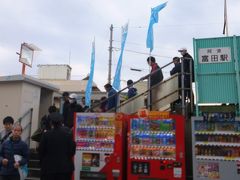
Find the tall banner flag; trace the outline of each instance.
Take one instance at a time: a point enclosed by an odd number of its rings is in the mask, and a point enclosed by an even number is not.
[[[86,88],[85,93],[85,105],[89,107],[91,106],[91,99],[92,89],[92,85],[94,73],[95,57],[95,38],[92,44],[91,62],[90,71],[89,77]]]
[[[154,44],[153,29],[153,24],[158,23],[158,14],[165,6],[166,8],[167,2],[164,3],[159,5],[151,9],[151,14],[148,30],[146,44],[147,48],[150,48],[150,51],[151,53],[154,47],[153,42]]]
[[[121,45],[121,50],[120,55],[116,69],[116,70],[113,83],[113,88],[117,89],[115,90],[120,90],[120,80],[121,74],[122,62],[122,58],[124,49],[127,36],[128,32],[128,22],[123,28],[122,26],[122,30]]]

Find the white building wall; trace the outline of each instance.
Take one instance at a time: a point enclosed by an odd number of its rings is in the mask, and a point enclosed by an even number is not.
[[[1,86],[0,91],[0,97],[1,101],[0,106],[0,130],[3,129],[3,125],[2,120],[7,116],[12,116],[16,121],[21,115],[19,107],[21,100],[21,93],[22,83],[18,82],[20,83],[2,83],[0,86]]]
[[[67,65],[39,65],[38,72],[38,78],[40,79],[44,79],[61,80],[69,80],[70,78],[71,72],[71,68]]]
[[[32,85],[33,84],[23,83],[22,87],[22,91],[21,100],[22,104],[21,104],[20,109],[21,115],[22,115],[26,112],[31,108],[33,108],[32,122],[31,129],[31,133],[32,135],[34,131],[35,132],[38,127],[39,121],[39,115],[40,99],[41,87]]]

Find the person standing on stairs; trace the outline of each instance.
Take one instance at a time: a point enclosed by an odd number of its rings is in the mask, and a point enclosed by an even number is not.
[[[148,101],[150,106],[150,109],[153,110],[157,110],[159,109],[158,104],[159,98],[158,100],[157,94],[159,90],[160,86],[160,84],[158,83],[162,82],[163,78],[163,74],[161,69],[156,62],[155,57],[151,56],[150,55],[147,59],[147,62],[150,67],[151,67],[151,71],[150,74],[142,78],[143,79],[147,79],[147,77],[150,81],[149,84],[149,88],[151,88],[150,93],[150,100]]]
[[[71,180],[71,177],[74,170],[73,156],[74,156],[76,148],[76,145],[71,134],[67,131],[66,130],[62,125],[63,118],[60,113],[56,112],[52,113],[49,117],[52,123],[52,125],[53,129],[44,133],[40,142],[39,148],[39,152],[41,168],[41,180]]]
[[[194,82],[194,62],[192,56],[188,53],[186,48],[182,48],[177,51],[180,52],[182,56],[181,60],[183,64],[184,81],[184,88],[187,88],[184,92],[185,99],[187,99],[191,100],[191,95],[193,95],[192,91],[191,90],[192,85],[191,87],[192,82]]]
[[[26,143],[21,140],[22,128],[20,124],[15,124],[12,131],[12,135],[9,140],[3,143],[2,147],[0,151],[0,164],[1,168],[0,173],[1,180],[20,180],[20,176],[18,170],[19,167],[24,165],[27,164],[29,156],[29,149]],[[20,158],[20,160],[16,162],[15,157],[17,154]]]
[[[1,149],[1,145],[7,140],[9,140],[10,136],[11,137],[13,125],[14,123],[14,119],[10,116],[8,116],[4,118],[3,121],[4,130],[0,133],[0,140],[1,138],[0,143],[1,144],[0,147]]]
[[[178,57],[174,57],[172,62],[174,63],[174,66],[170,72],[171,77],[172,76],[178,73],[178,86],[179,92],[178,99],[172,103],[171,104],[171,110],[174,111],[175,109],[175,105],[181,102],[180,96],[181,94],[181,89],[180,91],[181,87],[181,67],[180,58]]]

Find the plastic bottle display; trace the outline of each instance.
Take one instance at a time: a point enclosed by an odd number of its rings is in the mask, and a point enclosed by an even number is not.
[[[230,160],[240,160],[240,121],[235,119],[235,113],[228,112],[224,113],[203,113],[203,120],[195,120],[194,124],[195,136],[195,142],[196,140],[195,149],[195,155],[201,158],[213,159]]]
[[[139,118],[141,119],[132,119],[131,122],[131,158],[138,159],[175,159],[176,154],[175,153],[175,138],[175,121],[171,119],[165,119],[153,120],[143,119]]]
[[[114,144],[115,128],[114,119],[113,117],[85,116],[79,116],[77,120],[77,133],[76,131],[77,139],[77,148],[82,150],[95,151],[113,152]]]
[[[240,156],[240,147],[223,147],[213,146],[215,147],[209,146],[197,146],[195,147],[196,155],[201,156],[213,156],[224,157],[239,158]]]

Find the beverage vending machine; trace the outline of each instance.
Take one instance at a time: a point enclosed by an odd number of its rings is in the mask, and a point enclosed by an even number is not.
[[[217,112],[215,113],[203,113],[203,116],[199,117],[192,117],[192,132],[193,166],[193,170],[194,180],[209,180],[213,179],[224,180],[240,180],[240,118],[235,117],[235,113],[229,112]]]
[[[124,174],[123,167],[124,156],[123,149],[123,128],[124,124],[123,123],[124,115],[120,114],[108,113],[76,113],[75,116],[74,132],[74,136],[76,143],[76,152],[74,160],[75,161],[75,165],[74,180],[88,180],[92,179],[105,180],[122,180]]]
[[[183,116],[177,115],[171,115],[165,112],[148,112],[145,117],[134,116],[130,117],[128,124],[128,139],[127,178],[129,180],[155,180],[159,179],[170,180],[185,180],[185,151],[184,134],[184,130],[185,124]]]

